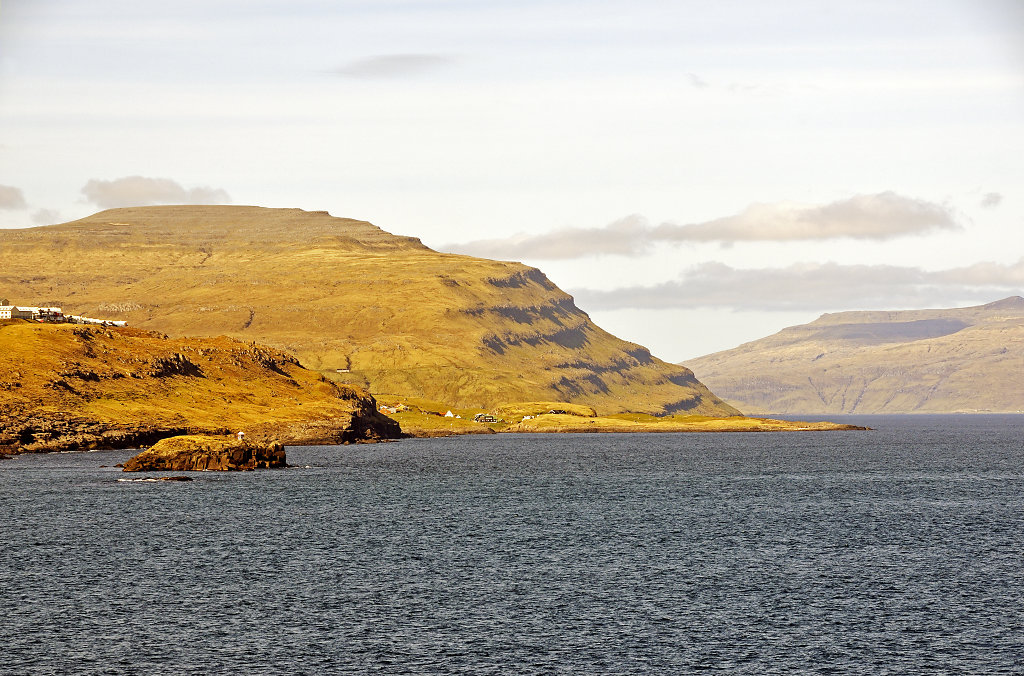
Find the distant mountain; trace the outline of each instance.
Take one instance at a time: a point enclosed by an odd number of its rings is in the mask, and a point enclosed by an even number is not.
[[[227,336],[266,344],[295,354],[305,366],[335,379],[365,387],[375,394],[426,399],[454,407],[488,407],[527,400],[588,404],[604,414],[625,411],[727,415],[737,413],[701,385],[687,368],[657,360],[644,347],[620,340],[600,328],[539,270],[524,265],[436,252],[410,237],[395,236],[365,222],[294,209],[223,206],[176,206],[111,209],[72,223],[18,230],[0,230],[0,296],[22,305],[58,305],[75,314],[129,321],[129,325],[181,336]]]
[[[785,329],[774,335],[686,362],[697,376],[724,399],[748,413],[889,413],[1024,412],[1024,298],[1016,296],[977,307],[889,312],[878,311],[825,314],[814,322]]]

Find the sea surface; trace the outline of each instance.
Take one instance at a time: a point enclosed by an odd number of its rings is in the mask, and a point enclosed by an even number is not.
[[[129,451],[27,456],[0,462],[0,674],[690,674],[1024,674],[1024,416],[844,417],[876,429],[862,432],[605,435],[494,435],[337,447],[289,447],[289,469],[239,473],[192,473],[193,482],[129,482],[113,465],[133,455]]]

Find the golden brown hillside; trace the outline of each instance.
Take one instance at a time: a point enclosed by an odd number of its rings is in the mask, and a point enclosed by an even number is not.
[[[0,254],[6,262],[0,274],[0,294],[22,304],[63,306],[66,312],[126,320],[132,325],[177,335],[228,336],[259,342],[294,353],[305,366],[384,395],[417,396],[454,406],[483,408],[516,401],[557,401],[591,405],[601,413],[632,410],[660,414],[683,412],[718,416],[737,413],[701,385],[687,368],[656,360],[645,348],[618,339],[599,328],[538,270],[519,264],[434,252],[413,238],[393,236],[366,222],[331,217],[326,212],[222,206],[116,208],[67,224],[0,232]]]
[[[748,412],[797,414],[878,413],[1024,412],[1024,298],[1013,297],[978,307],[890,312],[848,312],[828,314],[809,324],[789,328],[768,337],[688,362],[697,374],[723,397]]]
[[[302,368],[290,354],[224,337],[171,339],[157,333],[131,328],[39,324],[16,320],[0,322],[0,347],[4,368],[0,370],[0,449],[36,451],[136,446],[185,432],[244,432],[254,440],[271,438],[288,443],[340,442],[398,437],[398,425],[377,412],[374,400],[361,390],[325,381],[319,374]]]

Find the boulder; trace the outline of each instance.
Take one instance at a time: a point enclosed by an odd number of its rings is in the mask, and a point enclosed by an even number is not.
[[[245,440],[238,441],[234,436],[184,435],[164,439],[138,454],[123,464],[123,472],[150,471],[201,471],[205,470],[228,471],[243,471],[261,468],[286,467],[286,457],[284,447],[279,443],[256,443]]]

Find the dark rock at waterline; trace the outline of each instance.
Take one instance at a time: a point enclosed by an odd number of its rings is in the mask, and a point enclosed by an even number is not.
[[[123,464],[123,472],[154,471],[243,471],[264,468],[286,467],[286,457],[284,447],[278,443],[253,443],[231,437],[204,435],[184,435],[161,440],[148,449],[141,452]]]

